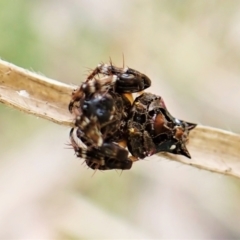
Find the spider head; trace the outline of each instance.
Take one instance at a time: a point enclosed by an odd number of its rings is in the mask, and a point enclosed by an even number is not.
[[[82,105],[82,110],[84,115],[89,118],[92,116],[96,116],[101,125],[102,124],[108,121],[111,117],[111,116],[113,109],[113,100],[110,94],[104,94],[106,95],[100,94],[96,94],[91,98],[89,99],[84,101]]]

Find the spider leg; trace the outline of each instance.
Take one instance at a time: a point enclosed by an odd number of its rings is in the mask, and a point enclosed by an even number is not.
[[[129,68],[123,68],[120,72],[118,68],[114,67],[111,67],[113,68],[112,72],[118,76],[118,78],[116,82],[116,91],[120,93],[133,93],[137,92],[142,91],[151,86],[151,81],[146,75],[139,72],[133,69]]]
[[[151,86],[151,80],[144,74],[131,68],[126,67],[120,68],[113,66],[112,62],[110,59],[110,64],[99,64],[92,72],[88,77],[86,82],[87,82],[91,79],[92,79],[98,74],[103,74],[107,76],[117,76],[117,80],[115,86],[115,91],[119,93],[132,93],[142,91]]]
[[[117,144],[113,143],[104,143],[100,149],[100,151],[103,156],[105,165],[98,168],[101,170],[105,170],[110,169],[108,170],[115,169],[129,170],[132,166],[133,161],[129,158],[128,157],[128,151]]]
[[[111,170],[116,169],[127,170],[131,168],[132,166],[133,161],[129,158],[128,157],[128,151],[123,148],[119,147],[117,144],[111,143],[105,143],[100,147],[90,147],[87,151],[86,161],[85,161],[88,166],[93,169],[104,170]]]
[[[70,140],[73,147],[78,158],[79,157],[85,159],[86,164],[91,168],[94,169],[104,170],[119,169],[126,170],[131,168],[132,166],[133,161],[129,158],[128,157],[128,151],[114,143],[103,143],[103,145],[99,147],[92,146],[86,146],[78,137],[76,128],[72,128],[70,132]]]
[[[93,143],[93,145],[100,146],[102,145],[103,141],[102,133],[101,133],[100,129],[100,125],[96,116],[92,116],[89,118],[83,115],[81,117],[76,120],[75,125],[80,128],[79,129],[78,133],[80,139],[83,136],[80,134],[79,133],[84,133],[84,138],[87,139]]]

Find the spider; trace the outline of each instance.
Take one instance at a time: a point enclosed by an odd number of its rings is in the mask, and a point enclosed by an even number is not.
[[[84,159],[86,163],[90,168],[99,170],[118,169],[126,170],[132,167],[133,162],[159,152],[166,152],[183,155],[187,157],[191,158],[189,153],[185,145],[188,139],[189,131],[194,128],[196,124],[189,123],[175,118],[169,113],[163,100],[161,97],[150,93],[142,93],[141,92],[150,87],[151,81],[147,76],[131,68],[118,68],[111,64],[100,64],[96,67],[79,88],[72,93],[72,98],[69,104],[69,110],[75,117],[75,127],[70,130],[70,140],[77,156]],[[136,92],[140,92],[141,94],[134,101],[131,94]],[[104,77],[99,77],[100,73]],[[130,151],[132,156],[128,156]]]

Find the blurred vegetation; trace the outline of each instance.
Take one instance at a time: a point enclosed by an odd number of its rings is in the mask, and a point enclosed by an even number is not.
[[[107,0],[35,1],[25,0],[13,1],[1,0],[0,5],[0,57],[14,64],[69,84],[80,84],[88,72],[89,68],[93,68],[101,61],[106,62],[111,58],[116,65],[122,66],[124,53],[124,64],[145,73],[153,80],[153,87],[149,90],[164,97],[170,112],[182,119],[239,133],[240,50],[240,2],[236,0],[227,1],[221,0],[209,1],[171,0],[155,1],[151,0],[113,1]],[[124,172],[93,172],[82,165],[82,160],[76,159],[71,149],[67,146],[69,129],[21,113],[1,105],[0,146],[1,157],[0,178],[0,238],[24,239],[37,238],[53,239],[126,238],[189,238],[215,238],[238,239],[240,235],[239,224],[239,183],[230,178],[198,170],[167,161],[143,161],[135,164],[132,170]]]

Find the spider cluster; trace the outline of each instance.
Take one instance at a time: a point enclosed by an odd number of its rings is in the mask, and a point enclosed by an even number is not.
[[[75,151],[77,157],[83,158],[88,166],[93,169],[105,170],[112,169],[120,169],[125,170],[131,168],[134,161],[150,156],[159,152],[166,152],[183,155],[189,158],[191,158],[189,153],[185,145],[188,139],[189,132],[197,125],[180,120],[172,116],[167,109],[163,99],[159,96],[149,93],[142,92],[151,85],[151,80],[145,75],[131,68],[118,68],[111,64],[99,64],[81,85],[81,86],[72,93],[72,98],[69,104],[69,111],[75,116],[75,127],[70,130],[70,138],[71,144]],[[133,99],[132,93],[138,93],[139,96]]]

